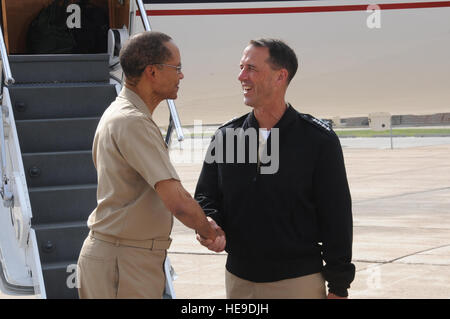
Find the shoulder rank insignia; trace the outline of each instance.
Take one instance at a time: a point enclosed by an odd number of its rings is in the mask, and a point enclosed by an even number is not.
[[[332,129],[329,124],[328,124],[324,121],[316,118],[309,114],[301,114],[302,118],[320,128],[324,129],[329,132],[332,132]]]

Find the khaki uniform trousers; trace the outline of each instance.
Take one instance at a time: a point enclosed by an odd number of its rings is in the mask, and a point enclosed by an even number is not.
[[[95,238],[90,234],[86,239],[81,250],[78,262],[79,282],[78,292],[81,299],[90,298],[98,299],[129,298],[144,298],[161,299],[165,288],[165,281],[164,264],[166,256],[166,249],[154,249],[131,247]]]
[[[232,274],[226,270],[225,280],[226,282],[226,295],[228,299],[326,299],[326,294],[325,281],[321,273],[317,273],[300,277],[272,282],[266,282],[262,283],[247,281]]]

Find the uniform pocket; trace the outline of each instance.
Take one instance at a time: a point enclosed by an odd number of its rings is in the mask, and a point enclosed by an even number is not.
[[[110,261],[115,259],[117,254],[117,247],[113,244],[103,241],[97,239],[90,236],[88,236],[85,240],[83,244],[82,248],[80,252],[80,256],[85,257],[91,260],[104,261]]]
[[[117,298],[118,278],[118,269],[117,258],[105,258],[89,256],[85,256],[81,255],[78,261],[78,265],[80,273],[79,280],[79,290],[80,298],[108,299]]]

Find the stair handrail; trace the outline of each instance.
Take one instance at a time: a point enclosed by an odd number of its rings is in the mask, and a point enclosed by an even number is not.
[[[6,207],[13,207],[13,194],[10,189],[10,187],[6,173],[6,146],[4,128],[3,115],[3,108],[2,106],[0,117],[0,133],[1,153],[0,176],[1,180],[0,185],[0,194],[3,200],[3,205]],[[2,62],[2,66],[5,76],[5,84],[8,85],[13,84],[15,81],[12,75],[11,71],[7,52],[4,40],[2,27],[0,25],[0,49]],[[5,98],[5,96],[1,97]],[[8,96],[6,98],[10,97]]]
[[[178,139],[180,142],[184,140],[184,136],[175,103],[172,99],[166,99],[167,104],[170,112],[169,125],[166,135],[166,144],[170,144],[170,137],[174,126],[177,133]],[[146,31],[151,31],[151,28],[146,11],[142,0],[136,0],[136,3],[139,9],[141,17],[142,22]]]
[[[4,129],[3,112],[3,105],[1,109],[0,124],[0,132],[1,154],[1,158],[0,175],[1,179],[0,186],[0,194],[3,200],[3,205],[6,207],[14,207],[14,201],[13,194],[10,189],[9,179],[6,174],[6,146]]]
[[[10,67],[8,55],[6,47],[4,40],[3,31],[0,25],[0,48],[1,54],[2,66],[5,76],[5,81],[6,85],[10,85],[15,83]]]

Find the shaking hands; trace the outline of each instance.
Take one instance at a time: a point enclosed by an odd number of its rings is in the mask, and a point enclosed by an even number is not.
[[[217,225],[215,221],[211,218],[207,216],[207,219],[210,224],[216,231],[217,232],[217,236],[215,240],[207,239],[204,238],[198,234],[197,235],[197,240],[198,240],[200,244],[204,246],[210,250],[218,253],[223,251],[225,249],[226,241],[225,234],[221,227]]]

